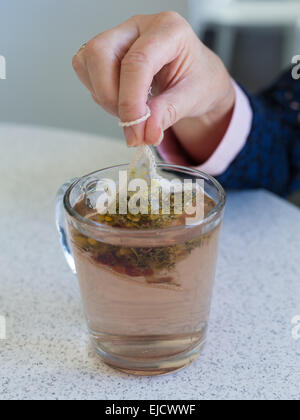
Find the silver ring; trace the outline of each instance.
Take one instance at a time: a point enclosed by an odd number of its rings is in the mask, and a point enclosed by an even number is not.
[[[88,43],[84,43],[80,48],[77,53],[78,54],[85,49],[85,48],[87,44]]]

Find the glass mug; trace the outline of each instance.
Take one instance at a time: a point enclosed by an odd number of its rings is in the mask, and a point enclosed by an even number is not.
[[[86,203],[94,199],[96,183],[102,179],[119,180],[119,171],[128,169],[126,164],[107,168],[67,183],[59,190],[56,203],[56,222],[65,256],[72,271],[78,276],[85,314],[92,343],[95,350],[107,364],[124,372],[139,375],[153,375],[164,374],[184,368],[198,357],[206,340],[207,326],[216,267],[219,238],[225,206],[225,193],[220,184],[213,178],[196,170],[168,164],[158,164],[157,169],[164,178],[202,180],[206,195],[213,200],[213,207],[206,217],[194,225],[182,225],[148,230],[116,228],[84,217],[75,209],[79,201],[84,199]],[[155,262],[158,273],[154,274],[151,268]],[[128,263],[134,261],[134,266]]]

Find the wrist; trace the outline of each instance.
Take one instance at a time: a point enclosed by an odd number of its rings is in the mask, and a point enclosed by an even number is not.
[[[226,122],[229,116],[232,116],[233,111],[236,99],[236,95],[233,83],[231,79],[230,79],[227,90],[223,97],[214,105],[211,107],[212,109],[202,116],[199,117],[203,124],[207,126],[216,126],[217,124]]]

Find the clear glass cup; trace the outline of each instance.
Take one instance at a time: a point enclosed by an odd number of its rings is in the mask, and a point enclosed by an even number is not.
[[[116,228],[93,221],[80,215],[75,208],[76,204],[84,198],[87,203],[94,198],[96,182],[104,178],[118,180],[120,170],[126,170],[127,164],[108,168],[69,182],[62,186],[58,193],[56,205],[56,218],[62,246],[71,270],[78,276],[84,308],[91,339],[95,350],[108,365],[125,372],[140,375],[155,375],[167,373],[184,368],[198,357],[206,340],[207,326],[216,267],[219,239],[225,204],[225,194],[223,188],[215,179],[196,170],[168,164],[158,164],[158,170],[164,178],[203,180],[205,192],[214,202],[213,208],[205,218],[194,225],[184,225],[148,230]],[[153,262],[160,268],[154,273],[151,267]],[[134,258],[135,264],[133,268],[128,262]]]

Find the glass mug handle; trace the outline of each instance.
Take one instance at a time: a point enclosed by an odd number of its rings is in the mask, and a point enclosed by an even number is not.
[[[69,266],[74,274],[76,274],[76,270],[74,258],[71,250],[70,241],[67,231],[66,221],[65,214],[64,205],[63,203],[65,194],[69,188],[78,178],[74,178],[63,185],[59,190],[56,197],[55,209],[56,225],[60,237],[60,241],[64,255]]]

